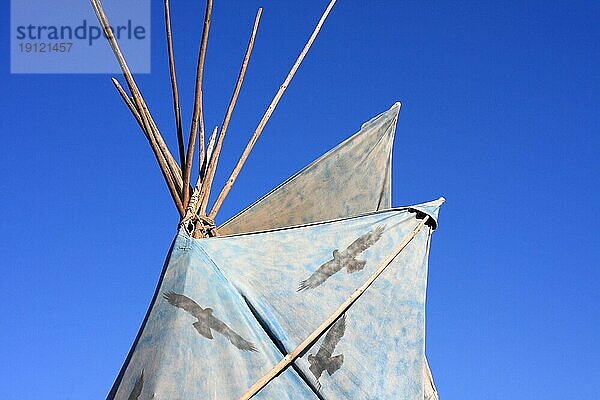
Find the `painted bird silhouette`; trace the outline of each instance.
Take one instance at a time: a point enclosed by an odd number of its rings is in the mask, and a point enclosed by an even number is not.
[[[134,386],[128,398],[128,400],[138,400],[143,388],[144,380],[144,371],[142,370],[141,374],[136,380],[134,384]]]
[[[378,226],[378,227],[359,237],[349,246],[345,250],[341,252],[337,249],[333,251],[333,259],[323,264],[307,279],[301,282],[297,290],[300,291],[311,289],[323,284],[327,279],[344,268],[346,268],[347,273],[353,273],[361,270],[366,266],[366,261],[356,259],[356,257],[366,250],[380,239],[386,226]]]
[[[172,305],[186,311],[199,320],[192,324],[199,334],[208,339],[213,339],[212,330],[216,331],[225,337],[237,348],[244,351],[258,351],[254,344],[246,340],[236,333],[230,327],[213,315],[213,310],[210,308],[203,308],[190,298],[184,295],[170,291],[163,294],[163,297]]]
[[[319,378],[325,370],[331,376],[340,368],[344,361],[344,355],[342,354],[331,356],[342,337],[344,336],[346,324],[346,316],[344,313],[331,327],[327,333],[316,355],[310,354],[308,355],[309,369],[316,379],[318,388],[320,390],[320,386]]]

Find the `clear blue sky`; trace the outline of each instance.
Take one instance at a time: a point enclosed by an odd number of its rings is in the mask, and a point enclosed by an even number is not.
[[[340,0],[266,129],[221,212],[221,222],[358,129],[361,123],[398,101],[402,102],[394,151],[393,203],[402,206],[446,196],[431,254],[427,310],[427,352],[442,399],[563,399],[594,396],[598,374],[600,313],[598,224],[600,123],[600,6],[598,2],[467,2],[395,1],[361,2]],[[0,281],[0,376],[3,399],[101,399],[107,394],[143,318],[177,224],[177,215],[146,142],[105,75],[9,75],[9,6],[2,2],[0,20],[5,37],[0,54],[0,132],[2,136],[0,232],[2,277]],[[230,96],[257,6],[265,8],[247,78],[228,134],[217,180],[220,186],[325,6],[326,0],[294,1],[216,1],[205,73],[206,125],[219,124]],[[175,47],[186,128],[189,123],[193,93],[193,79],[203,7],[199,2],[173,2]],[[173,127],[160,1],[153,4],[152,73],[137,79],[165,134]]]

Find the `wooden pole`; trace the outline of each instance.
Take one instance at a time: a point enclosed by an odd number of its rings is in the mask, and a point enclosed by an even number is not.
[[[199,141],[198,152],[198,172],[200,177],[201,170],[203,165],[205,161],[205,127],[204,122],[203,109],[200,114],[199,125],[199,138],[198,143]],[[202,105],[202,96],[201,94],[200,99]]]
[[[171,181],[175,187],[177,187],[177,183],[169,172],[164,172],[167,170],[166,161],[164,155],[161,151],[159,154],[155,152],[161,150],[155,141],[154,136],[146,132],[142,119],[132,100],[127,95],[127,94],[118,81],[113,77],[111,79],[117,90],[132,113],[144,134],[149,141],[151,146],[154,151],[162,173],[167,182]],[[183,208],[179,196],[173,198],[176,206],[181,216],[181,211]],[[181,180],[179,180],[179,184],[181,184]],[[169,183],[168,185],[170,189]]]
[[[203,121],[199,124],[199,120],[203,120],[202,110],[202,84],[204,64],[212,9],[213,0],[207,0],[202,36],[198,59],[196,77],[195,95],[194,108],[188,144],[185,168],[183,170],[183,193],[182,198],[185,209],[189,201],[189,188],[190,178],[193,160],[194,150],[198,127],[200,124],[200,146],[199,150],[200,154],[199,167],[203,162],[202,157],[204,150],[204,126]]]
[[[333,325],[338,318],[350,308],[353,304],[371,285],[420,231],[430,218],[427,214],[423,219],[398,245],[394,250],[380,265],[367,281],[360,287],[329,317],[297,347],[292,352],[288,354],[274,367],[241,396],[238,400],[247,400],[251,398],[263,388],[274,378],[288,366],[308,347]]]
[[[200,210],[202,214],[205,214],[212,184],[216,170],[224,138],[228,128],[230,119],[238,98],[245,75],[250,57],[253,47],[258,27],[262,12],[262,8],[259,8],[256,15],[252,31],[238,76],[236,84],[226,112],[216,144],[214,149],[213,156],[207,158],[208,166],[205,176],[202,182],[200,197],[201,206]]]
[[[173,102],[176,125],[176,131],[181,169],[185,169],[185,152],[180,109],[178,89],[176,75],[174,60],[174,56],[172,40],[171,24],[169,0],[164,0],[166,34],[169,64],[171,83]]]
[[[140,115],[132,101],[129,97],[116,78],[113,77],[110,79],[130,111],[138,123],[144,135],[148,138],[148,133],[146,132]]]
[[[202,170],[205,166],[200,166],[200,169],[195,187],[191,191],[191,195],[183,217],[180,222],[180,226],[183,226],[193,237],[198,238],[204,237],[204,230],[197,229],[199,223],[201,223],[198,213],[200,206],[200,191],[202,176]],[[207,158],[210,158],[218,130],[218,126],[215,126],[211,135],[207,150]]]
[[[182,179],[182,174],[181,170],[171,155],[163,139],[155,122],[149,113],[147,113],[151,129],[158,146],[161,150],[162,153],[169,168],[169,170],[174,181],[179,195],[181,195],[183,182]]]
[[[310,48],[332,8],[337,0],[331,0],[305,46],[282,84],[276,94],[259,123],[246,147],[219,195],[209,214],[210,218],[214,219],[224,200],[231,189],[239,173],[250,153],[254,145],[259,137],[294,75]]]
[[[198,177],[198,183],[202,182],[202,180],[206,175],[208,165],[212,157],[218,131],[218,126],[215,126],[213,130],[208,143],[206,152],[206,156],[200,172],[201,172]]]
[[[125,91],[118,81],[113,77],[111,79],[117,90],[132,113],[134,117],[138,123],[142,131],[148,140],[153,143],[151,136],[150,138],[151,133],[146,132],[142,118],[135,106],[132,99],[128,97],[127,93]],[[169,167],[170,175],[174,182],[178,193],[182,192],[181,191],[181,187],[182,183],[181,172],[177,166],[173,172]],[[165,158],[165,154],[161,151],[162,157]],[[152,120],[151,122],[153,126],[154,125]],[[158,145],[159,149],[162,147]]]
[[[99,0],[90,0],[98,20],[118,62],[128,85],[137,109],[144,127],[144,131],[148,133],[151,146],[168,187],[172,197],[181,216],[186,211],[182,204],[179,195],[172,178],[173,170],[170,164],[172,157],[165,145],[163,150],[159,146],[159,142],[164,143],[160,134],[156,137],[150,124],[151,117],[144,101],[121,51]]]

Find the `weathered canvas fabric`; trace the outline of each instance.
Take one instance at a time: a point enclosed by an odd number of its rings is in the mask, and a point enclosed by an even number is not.
[[[219,232],[223,235],[235,234],[280,228],[357,215],[367,212],[391,207],[391,154],[396,124],[401,103],[396,103],[391,108],[362,125],[360,131],[306,167],[249,207],[219,227]]]
[[[278,186],[266,195],[219,227],[219,232],[223,235],[229,235],[288,227],[367,213],[373,211],[391,208],[391,181],[392,149],[400,103],[395,103],[390,109],[364,123],[359,131],[351,137]],[[425,400],[436,400],[437,394],[432,375],[426,360],[423,379]]]
[[[236,399],[302,341],[366,280],[400,241],[416,227],[423,210],[436,219],[440,201],[426,205],[376,212],[361,216],[259,233],[207,239],[193,239],[182,233],[176,237],[148,313],[132,349],[108,398],[127,399]],[[426,226],[394,260],[388,268],[352,307],[291,366],[256,395],[256,399],[423,399],[424,336],[427,259],[431,229]]]

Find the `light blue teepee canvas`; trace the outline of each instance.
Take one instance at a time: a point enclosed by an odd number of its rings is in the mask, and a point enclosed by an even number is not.
[[[111,394],[115,399],[126,399],[139,391],[139,398],[171,399],[175,398],[236,399],[285,355],[301,342],[370,276],[395,246],[413,231],[425,214],[413,207],[369,213],[362,216],[258,233],[206,239],[194,239],[181,232],[176,238],[145,322]],[[257,399],[423,399],[425,297],[427,262],[430,236],[434,223],[419,232],[380,277],[344,315],[290,367],[256,395]],[[437,216],[438,200],[436,209],[427,208],[433,218]]]

